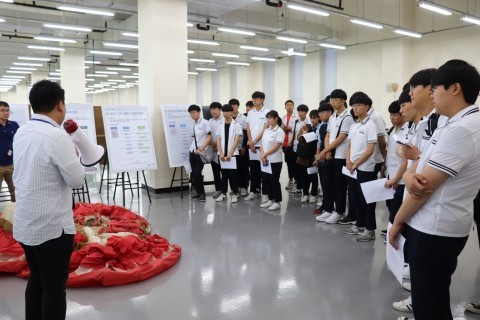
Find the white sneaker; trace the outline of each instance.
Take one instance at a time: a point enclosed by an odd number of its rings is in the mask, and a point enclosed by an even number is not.
[[[237,194],[233,194],[231,197],[231,203],[237,203],[238,201],[238,196]],[[218,199],[217,200],[218,202]]]
[[[248,193],[246,189],[247,188],[241,188],[240,191],[240,196],[245,197],[249,194]]]
[[[316,221],[320,222],[324,222],[333,214],[330,212],[324,211],[326,212],[324,212],[320,215],[316,217]]]
[[[402,282],[402,287],[405,289],[409,291],[411,291],[411,282],[404,282],[406,281]]]
[[[408,264],[405,268],[404,266],[403,275],[403,279],[410,279],[410,269]]]
[[[401,301],[392,303],[392,307],[397,310],[399,311],[408,312],[413,312],[412,301],[412,299],[410,295],[409,297]]]
[[[261,202],[262,204],[268,201],[269,201],[268,195],[263,195],[262,193],[261,198]]]
[[[260,207],[263,208],[267,208],[273,205],[275,203],[271,200],[268,200],[268,201],[261,204]]]
[[[322,206],[323,205],[323,201],[322,200],[318,200],[316,204],[318,206]]]
[[[303,195],[301,198],[301,203],[307,203],[309,200],[309,196],[307,195]]]
[[[274,202],[269,208],[268,206],[268,210],[271,211],[275,210],[280,209],[281,206],[280,203]]]
[[[337,224],[338,222],[342,217],[343,216],[337,213],[338,212],[333,212],[333,214],[327,219],[324,221],[328,224]]]
[[[312,203],[316,203],[317,199],[316,200],[316,196],[314,196],[310,195],[308,199],[310,200],[307,202]]]
[[[222,193],[222,191],[217,191],[213,193],[212,197],[214,198],[218,198]]]
[[[226,195],[222,193],[223,194],[221,194],[216,198],[216,202],[221,202],[226,199],[227,196]]]
[[[256,197],[258,197],[256,193],[250,192],[250,194],[243,200],[254,200],[258,198]]]

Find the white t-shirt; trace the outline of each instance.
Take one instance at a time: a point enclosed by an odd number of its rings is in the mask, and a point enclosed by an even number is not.
[[[270,127],[266,129],[262,138],[262,147],[265,152],[272,148],[276,144],[282,144],[285,138],[285,133],[278,125],[273,128]],[[275,163],[282,162],[282,156],[283,152],[281,146],[276,152],[272,154],[267,156],[267,158],[271,163]]]
[[[480,184],[480,113],[478,107],[474,105],[464,109],[451,118],[445,125],[436,129],[421,157],[416,172],[421,173],[427,165],[446,173],[450,176],[440,185],[423,205],[407,222],[414,229],[427,234],[450,237],[464,237],[469,235],[473,220],[473,201],[478,192]]]
[[[368,117],[362,122],[354,122],[350,128],[349,134],[347,139],[350,143],[350,161],[354,163],[364,154],[369,144],[377,144],[377,132],[376,127],[373,121]],[[375,159],[373,153],[369,158],[358,167],[359,170],[367,172],[373,172],[375,165]]]
[[[241,138],[242,134],[243,134],[241,124],[237,123],[233,118],[230,124],[228,138],[228,149],[226,154],[225,151],[225,121],[224,121],[218,126],[216,134],[217,138],[220,137],[220,141],[223,152],[224,152],[224,156],[227,156],[230,151],[233,144],[234,144],[234,140],[237,135]],[[237,147],[233,154],[233,156],[237,155],[239,154],[238,147]],[[218,150],[216,154],[220,155],[220,150]],[[240,138],[237,144],[241,144]]]
[[[331,144],[337,138],[337,134],[340,128],[340,133],[344,133],[348,136],[350,128],[354,121],[349,112],[347,108],[339,115],[332,115],[329,120],[328,124],[327,131],[330,135],[329,136],[329,143]],[[346,159],[346,154],[347,138],[335,149],[335,159]],[[340,123],[342,123],[341,129],[340,127]]]
[[[288,132],[286,132],[286,136],[288,136],[288,144],[290,144],[292,142],[293,138],[293,131],[295,123],[295,121],[299,119],[297,114],[294,112],[293,112],[287,124],[287,115],[283,116],[282,119],[282,124],[291,128],[292,128],[292,131]],[[295,136],[296,134],[298,132],[295,132]]]
[[[403,140],[405,135],[405,131],[408,130],[408,123],[405,123],[397,132],[395,127],[388,137],[387,146],[387,154],[386,159],[387,175],[389,179],[395,177],[399,164],[404,160],[397,154],[398,143],[397,145],[396,140]],[[398,180],[398,184],[404,184],[403,179]]]
[[[368,115],[370,118],[374,123],[376,127],[377,133],[377,141],[379,136],[380,137],[385,136],[386,132],[386,123],[380,113],[379,113],[374,109],[371,106],[368,112]],[[384,160],[379,147],[379,144],[377,143],[374,154],[375,163],[380,163],[384,162]]]
[[[242,147],[243,137],[243,131],[245,127],[246,123],[246,116],[240,113],[239,112],[237,116],[234,120],[241,126],[242,130],[242,132],[239,141],[238,147],[239,151]]]
[[[305,124],[311,124],[310,120],[307,116],[304,120],[297,119],[296,123],[292,128],[292,137],[293,135],[293,131],[295,131],[295,139],[293,143],[293,151],[296,152],[298,144],[298,139],[301,135],[300,132],[302,128]]]
[[[417,126],[418,135],[417,135],[413,138],[412,142],[419,150],[423,152],[423,151],[426,147],[431,137],[427,132],[428,123],[430,118],[435,111],[435,109],[434,108],[428,116],[424,116],[419,122]],[[448,118],[440,115],[438,119],[437,126],[437,128],[443,126],[448,120]]]
[[[246,122],[248,128],[249,126],[251,135],[252,140],[257,138],[264,129],[265,124],[267,124],[266,114],[270,111],[270,110],[265,107],[264,106],[261,110],[257,111],[255,108],[249,111],[247,115]],[[261,144],[261,140],[254,145],[259,148]]]
[[[192,142],[189,149],[193,153],[197,148],[201,147],[207,138],[207,134],[211,133],[211,129],[210,125],[208,121],[202,118],[194,122],[192,129]],[[196,145],[195,143],[195,138],[197,143]]]
[[[217,118],[218,119],[212,118],[208,120],[208,121],[210,125],[211,129],[212,138],[211,143],[215,143],[217,141],[217,137],[216,133],[219,126],[224,120],[223,116],[222,115]]]

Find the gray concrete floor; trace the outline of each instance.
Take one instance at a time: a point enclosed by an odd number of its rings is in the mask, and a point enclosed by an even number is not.
[[[159,275],[143,282],[118,287],[67,289],[68,304],[67,319],[77,320],[146,319],[180,320],[195,319],[215,320],[242,319],[302,319],[338,320],[357,319],[395,319],[403,314],[392,309],[391,303],[407,297],[409,293],[400,287],[385,265],[385,246],[379,232],[386,224],[386,207],[382,204],[377,207],[377,238],[374,242],[359,243],[352,237],[344,235],[345,226],[317,223],[312,212],[315,204],[301,205],[299,196],[291,197],[285,192],[281,210],[273,213],[259,208],[259,201],[233,203],[227,202],[216,204],[211,197],[213,186],[207,186],[207,202],[190,201],[187,193],[182,200],[179,193],[152,195],[152,204],[148,202],[146,192],[142,191],[140,200],[127,194],[125,206],[150,220],[153,231],[182,247],[182,257],[174,267]],[[479,256],[478,241],[475,230],[471,235],[466,247],[461,255],[451,288],[452,311],[457,319],[480,319],[480,316],[464,312],[462,304],[480,296]],[[23,319],[25,280],[6,274],[0,274],[0,320]],[[92,200],[107,203],[105,189],[99,197],[97,183],[93,182],[91,190]],[[121,197],[117,194],[116,204],[121,204]]]

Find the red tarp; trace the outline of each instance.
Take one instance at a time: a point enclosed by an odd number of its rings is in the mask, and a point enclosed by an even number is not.
[[[95,204],[77,203],[74,212],[74,219],[77,229],[75,237],[75,250],[72,255],[69,269],[70,273],[66,286],[73,287],[100,286],[115,286],[145,280],[173,266],[181,256],[181,248],[177,245],[172,245],[165,239],[156,234],[150,235],[150,226],[147,220],[124,208],[117,206],[108,206],[101,204]],[[25,260],[23,250],[19,244],[13,239],[12,235],[0,227],[0,272],[14,273],[20,277],[25,278],[29,276],[28,266]],[[87,243],[88,238],[83,227],[91,227],[95,235],[104,240],[100,242]],[[114,235],[119,232],[128,232],[134,234],[124,234]]]

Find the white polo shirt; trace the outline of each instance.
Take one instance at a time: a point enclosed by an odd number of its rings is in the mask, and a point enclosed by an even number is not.
[[[285,132],[285,133],[288,138],[288,144],[290,144],[292,142],[293,138],[293,131],[295,123],[295,121],[299,119],[297,114],[294,112],[293,112],[288,122],[287,121],[287,115],[283,116],[281,120],[282,120],[282,124],[291,128],[292,128],[292,131],[288,132]],[[298,132],[295,132],[295,136],[296,134]]]
[[[368,110],[368,115],[370,118],[374,123],[376,127],[377,133],[377,141],[379,136],[380,137],[387,135],[386,134],[386,123],[380,113],[376,111],[373,107],[370,107],[369,112]],[[377,143],[374,154],[375,162],[376,163],[380,163],[384,162],[384,160],[379,147],[378,143]]]
[[[217,140],[217,134],[216,136],[218,126],[225,120],[221,114],[217,119],[213,118],[213,117],[210,119],[208,121],[210,125],[212,137],[211,143],[216,142]]]
[[[228,148],[227,152],[229,152],[234,142],[235,137],[237,136],[241,137],[243,133],[241,125],[238,123],[232,118],[232,122],[230,123],[228,139]],[[216,134],[217,138],[220,137],[221,146],[225,156],[227,156],[227,154],[224,149],[225,145],[225,121],[224,121],[218,126]],[[238,147],[237,147],[233,154],[233,156],[237,155],[239,154]],[[241,145],[241,142],[239,138],[238,144]],[[220,151],[218,149],[217,154],[220,155]]]
[[[435,191],[424,204],[407,222],[414,229],[428,234],[449,237],[463,237],[468,236],[473,222],[473,201],[478,192],[480,184],[480,114],[478,106],[474,105],[464,109],[451,118],[444,126],[437,128],[430,140],[427,149],[423,151],[416,173],[421,173],[427,165],[450,175]]]
[[[239,140],[238,147],[239,151],[242,147],[243,137],[243,131],[245,127],[246,123],[246,116],[240,113],[239,112],[237,116],[234,120],[241,126],[242,132]]]
[[[266,129],[262,138],[262,145],[264,152],[265,152],[272,148],[276,144],[282,144],[285,138],[285,133],[278,125],[273,128],[270,127]],[[281,146],[276,152],[266,157],[272,163],[277,163],[283,161],[282,156],[283,152]]]
[[[428,116],[424,116],[419,122],[417,126],[418,135],[416,135],[412,142],[419,150],[423,152],[423,151],[426,147],[428,144],[431,137],[427,132],[428,123],[430,118],[435,111],[435,109],[433,109]],[[440,115],[438,119],[437,126],[437,128],[443,126],[448,120],[448,118]]]
[[[330,145],[337,137],[337,135],[340,128],[340,132],[346,134],[348,137],[349,131],[351,126],[354,122],[347,108],[339,115],[332,115],[329,120],[327,131],[330,135],[329,140]],[[335,159],[346,159],[346,154],[347,138],[335,149]],[[341,129],[340,127],[340,123],[343,123]],[[342,122],[345,117],[345,120]]]
[[[189,149],[193,153],[197,148],[201,147],[207,138],[207,134],[211,133],[211,129],[210,125],[208,121],[202,118],[201,118],[196,121],[195,120],[192,129],[192,142]],[[195,143],[195,138],[196,140],[197,146]]]
[[[304,125],[305,126],[307,124],[311,124],[311,122],[309,118],[307,116],[304,120],[296,119],[298,120],[292,129],[292,138],[293,136],[293,131],[295,131],[295,139],[293,143],[293,151],[296,152],[298,144],[298,138],[301,136],[300,131]]]
[[[270,111],[268,108],[264,107],[260,110],[258,112],[255,108],[249,111],[247,115],[246,121],[247,127],[251,128],[250,129],[252,139],[256,139],[264,129],[265,124],[267,124],[266,114]],[[261,140],[254,145],[259,148],[261,144]]]
[[[403,140],[405,135],[405,131],[408,130],[408,123],[405,123],[397,132],[395,127],[388,137],[387,146],[386,166],[387,168],[387,177],[390,179],[396,176],[399,164],[404,160],[397,154],[398,143],[397,145],[396,140]],[[404,184],[403,179],[398,180],[398,184]]]
[[[362,123],[357,122],[353,123],[349,130],[349,134],[347,139],[350,143],[350,161],[354,163],[364,154],[369,144],[377,144],[377,132],[376,127],[373,121],[368,116]],[[359,170],[367,172],[373,172],[375,165],[375,159],[373,154],[369,158],[358,167]]]

